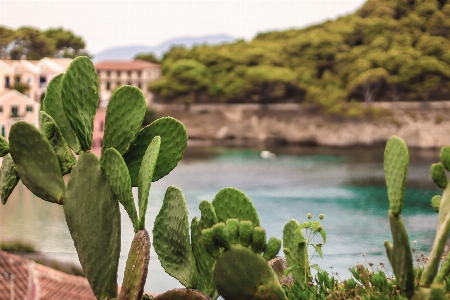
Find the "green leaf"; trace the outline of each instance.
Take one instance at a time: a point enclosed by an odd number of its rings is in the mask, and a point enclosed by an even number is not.
[[[314,245],[310,245],[314,247],[314,248],[321,258],[323,258],[322,255],[322,251],[321,247]]]
[[[303,236],[299,235],[300,236],[296,236],[294,240],[294,244],[303,244],[307,242],[305,238]]]
[[[324,272],[325,271],[321,268],[320,267],[318,264],[314,264],[310,266],[312,268],[320,272]]]
[[[319,232],[322,237],[323,241],[324,245],[326,241],[326,233],[324,229],[321,229]]]

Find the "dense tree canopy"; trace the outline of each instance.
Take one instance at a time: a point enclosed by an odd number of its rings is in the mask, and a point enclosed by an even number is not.
[[[71,31],[60,28],[51,28],[45,31],[41,31],[35,28],[27,27],[23,27],[13,30],[6,27],[0,26],[0,59],[10,59],[17,60],[23,58],[31,60],[37,60],[46,57],[68,57],[73,58],[80,55],[87,55],[85,48],[85,43],[81,37],[77,36]]]
[[[218,102],[251,102],[256,103],[309,101],[330,108],[351,101],[380,101],[435,100],[450,99],[450,3],[445,0],[368,0],[356,13],[307,28],[261,33],[249,42],[240,40],[233,43],[213,46],[201,45],[189,49],[175,47],[165,54],[162,61],[163,78],[148,87],[160,100],[171,102],[197,102],[201,101]]]

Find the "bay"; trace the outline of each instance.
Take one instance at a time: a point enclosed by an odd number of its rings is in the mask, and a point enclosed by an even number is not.
[[[321,213],[326,216],[321,222],[327,233],[327,240],[323,247],[323,260],[316,254],[311,260],[327,272],[337,272],[341,279],[350,277],[349,268],[360,263],[373,263],[375,268],[388,263],[383,244],[384,240],[391,239],[387,213],[389,207],[384,180],[383,164],[383,148],[340,148],[285,146],[265,147],[261,146],[237,147],[214,145],[205,146],[190,144],[182,161],[168,176],[152,184],[146,220],[146,228],[151,233],[154,220],[161,206],[166,188],[171,184],[183,189],[189,212],[189,219],[200,215],[198,204],[205,199],[212,200],[217,192],[224,187],[235,187],[246,193],[252,200],[259,214],[261,225],[266,229],[268,237],[273,236],[281,238],[284,225],[290,220],[307,221],[307,214],[311,213],[316,220]],[[66,224],[61,206],[45,202],[32,195],[23,185],[19,185],[5,206],[0,207],[0,240],[19,239],[32,242],[46,255],[64,261],[79,262]],[[438,217],[430,205],[431,197],[442,192],[432,183],[429,173],[430,164],[439,161],[439,150],[412,150],[410,152],[411,163],[408,177],[403,216],[411,241],[417,240],[417,247],[427,253],[433,241]],[[146,291],[158,293],[176,287],[181,287],[177,280],[165,273],[152,248]],[[122,208],[122,249],[119,267],[119,283],[122,282],[126,259],[133,236],[133,228],[127,215]],[[267,150],[277,155],[272,159],[263,159],[260,154],[262,150]],[[137,189],[132,192],[137,200]]]

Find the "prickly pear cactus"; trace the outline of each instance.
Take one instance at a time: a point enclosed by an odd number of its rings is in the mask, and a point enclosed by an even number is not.
[[[390,210],[394,216],[398,216],[401,212],[403,204],[404,194],[409,162],[409,156],[408,149],[404,141],[400,137],[392,136],[387,143],[384,154],[384,163],[385,177],[390,205]]]
[[[58,158],[59,163],[62,174],[64,175],[69,173],[76,162],[76,159],[66,141],[65,140],[59,127],[50,115],[43,111],[40,111],[40,125],[42,134],[45,136],[52,146]]]
[[[34,194],[40,198],[47,201],[62,204],[65,190],[65,186],[62,175],[57,155],[49,142],[46,138],[37,128],[30,124],[20,120],[11,126],[9,138],[10,144],[10,153],[15,165],[16,170],[24,185]]]
[[[289,266],[297,265],[300,268],[293,269],[292,273],[296,282],[303,288],[305,288],[310,279],[311,275],[307,250],[307,243],[299,243],[295,241],[304,238],[302,230],[298,230],[300,224],[295,220],[290,220],[285,226],[283,230],[283,250],[285,254],[286,260]]]
[[[64,206],[64,214],[82,266],[95,296],[99,299],[107,297],[117,298],[117,275],[120,250],[121,227],[119,204],[101,168],[100,161],[95,154],[88,152],[82,152],[77,163],[72,170],[65,197]]]
[[[253,226],[250,228],[244,226],[245,230],[249,229],[251,232],[245,232],[246,236],[250,236],[253,238],[249,246],[245,246],[240,243],[233,243],[228,232],[227,227],[224,223],[217,223],[212,228],[203,230],[203,236],[205,244],[215,244],[223,249],[218,256],[213,271],[213,276],[215,285],[220,295],[225,299],[287,299],[285,293],[280,284],[276,275],[273,270],[269,265],[266,258],[272,259],[280,249],[281,243],[279,240],[274,243],[275,239],[271,239],[270,245],[266,245],[265,232],[262,228]],[[262,257],[261,253],[267,249],[268,253]],[[233,238],[233,242],[241,240],[240,235],[237,239]],[[234,230],[231,235],[236,235]],[[275,249],[277,245],[279,249]]]
[[[445,189],[447,185],[447,179],[444,167],[442,163],[435,163],[437,164],[432,164],[430,170],[433,182],[440,188]]]
[[[150,250],[151,244],[149,235],[146,229],[140,229],[135,235],[129,252],[124,276],[124,280],[121,289],[119,299],[136,300],[141,300],[143,293],[147,275],[150,256]]]
[[[195,258],[193,254],[189,239],[189,232],[188,213],[184,197],[181,190],[171,185],[167,190],[164,199],[163,204],[155,220],[153,231],[153,242],[155,250],[162,265],[166,272],[177,279],[187,288],[196,288],[198,281],[198,273]]]
[[[93,121],[99,101],[99,95],[98,80],[94,65],[88,57],[77,57],[72,62],[66,72],[63,76],[61,84],[61,97],[64,111],[70,124],[80,143],[81,150],[86,151],[91,149],[92,143]]]
[[[72,148],[74,152],[78,154],[81,150],[80,145],[78,139],[69,122],[65,113],[61,97],[61,86],[63,75],[64,74],[60,74],[52,79],[48,84],[45,96],[43,107],[44,111],[53,118],[56,123],[60,129],[62,134],[68,145]]]
[[[0,157],[3,157],[9,153],[9,145],[5,138],[4,137],[0,135]]]
[[[129,169],[132,185],[137,187],[139,179],[139,171],[143,157],[149,145],[155,136],[160,136],[161,140],[160,150],[161,154],[158,157],[153,175],[152,181],[156,181],[167,175],[171,171],[175,168],[182,156],[187,145],[187,134],[184,125],[176,119],[169,117],[165,117],[157,120],[140,130],[130,147],[123,155],[125,161]]]
[[[8,154],[3,157],[1,169],[0,180],[0,195],[2,204],[6,204],[7,200],[20,179],[18,175],[13,161],[10,154]]]
[[[105,122],[105,128],[102,149],[102,155],[107,148],[115,148],[121,155],[127,150],[134,139],[140,128],[145,114],[146,106],[145,98],[141,90],[135,87],[129,86],[123,86],[116,90],[111,97],[107,107]]]
[[[247,220],[251,221],[254,226],[259,226],[259,218],[255,208],[252,203],[250,199],[241,191],[237,189],[233,188],[224,188],[216,195],[212,202],[213,207],[214,206],[219,222],[226,222],[226,220],[232,218],[236,218],[240,220]]]

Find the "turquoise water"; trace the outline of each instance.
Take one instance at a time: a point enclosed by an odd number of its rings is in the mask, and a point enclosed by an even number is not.
[[[189,219],[199,215],[198,204],[205,199],[212,200],[217,192],[224,187],[235,187],[245,192],[252,200],[259,214],[261,224],[266,230],[268,236],[281,237],[284,224],[293,219],[303,222],[309,212],[316,218],[321,212],[326,216],[322,223],[327,233],[327,241],[323,248],[323,260],[316,256],[311,259],[327,271],[338,272],[340,278],[349,278],[348,268],[365,261],[361,254],[366,254],[366,259],[377,266],[381,262],[388,264],[383,245],[384,239],[390,239],[390,231],[387,217],[388,203],[384,182],[382,162],[383,148],[365,148],[341,149],[310,147],[281,147],[268,149],[276,154],[276,159],[261,159],[260,152],[263,148],[237,148],[189,146],[184,159],[172,173],[158,182],[152,184],[146,226],[149,231],[162,203],[165,190],[169,185],[175,185],[183,190],[189,210]],[[64,218],[61,207],[36,199],[23,186],[19,186],[6,206],[0,208],[0,240],[18,237],[35,242],[42,251],[63,260],[78,261]],[[437,217],[429,203],[432,196],[439,193],[429,178],[429,165],[439,159],[439,150],[411,151],[411,165],[408,180],[403,215],[411,240],[417,240],[418,248],[427,251],[433,241]],[[181,285],[164,272],[152,250],[146,291],[161,292]],[[122,279],[126,258],[134,233],[126,212],[122,216],[122,253],[119,269],[119,284]]]

